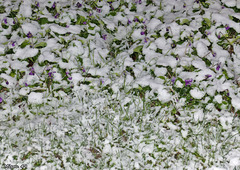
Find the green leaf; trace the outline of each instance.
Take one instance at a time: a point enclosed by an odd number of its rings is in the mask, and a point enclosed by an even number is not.
[[[132,51],[139,53],[143,52],[142,51],[143,45],[141,45],[137,47]]]
[[[207,24],[208,27],[211,27],[211,21],[207,18],[203,18]]]
[[[3,6],[0,6],[0,14],[2,14],[6,12],[5,10],[5,6],[1,5]]]
[[[38,23],[41,25],[45,25],[43,24],[49,23],[48,19],[44,17],[45,18],[40,18],[38,21]]]
[[[36,43],[35,48],[43,48],[47,46],[47,43],[45,42],[41,42],[37,44]]]
[[[181,22],[181,25],[189,25],[190,23],[191,22],[187,19],[183,19]]]
[[[25,40],[20,46],[20,48],[24,48],[28,45],[30,44],[29,40]]]
[[[82,23],[86,21],[86,18],[83,16],[81,16],[77,14],[77,20],[76,25],[79,25],[84,24]]]

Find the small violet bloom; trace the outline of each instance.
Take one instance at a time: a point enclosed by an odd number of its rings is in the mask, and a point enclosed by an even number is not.
[[[171,45],[172,48],[175,48],[176,46],[175,42],[174,44],[173,42]]]
[[[171,80],[172,83],[174,84],[176,80],[176,77],[173,77]]]
[[[144,39],[145,44],[146,43],[147,43],[149,39],[146,37]]]
[[[191,87],[192,79],[186,79],[185,82],[185,86],[190,85]]]
[[[28,32],[27,36],[28,38],[32,38],[33,36],[31,32]]]
[[[134,22],[139,22],[139,20],[136,16],[134,19]]]
[[[184,3],[183,6],[183,8],[186,8],[186,3]]]
[[[4,18],[3,20],[6,25],[7,23],[7,18]]]
[[[36,7],[40,7],[40,6],[39,2],[36,2]]]
[[[169,25],[166,29],[166,32],[169,32],[170,28],[170,27]]]
[[[15,45],[16,41],[13,41],[12,44],[13,48]]]
[[[53,17],[57,18],[61,15],[58,13]]]
[[[217,67],[216,68],[217,71],[219,71],[221,63],[218,63]]]
[[[216,57],[216,52],[212,52],[213,57]]]
[[[82,4],[78,2],[76,5],[76,7],[80,8],[81,6],[82,8]]]
[[[82,23],[85,25],[88,23],[85,21]]]
[[[206,75],[205,76],[206,80],[207,79],[213,76],[209,74],[208,74]]]
[[[228,24],[226,26],[225,24],[225,29],[228,30],[230,28]]]
[[[145,31],[141,31],[141,35],[144,35],[145,33]]]
[[[7,80],[6,82],[7,86],[9,83]]]
[[[129,19],[127,23],[130,24],[132,23]]]
[[[53,79],[54,73],[57,73],[55,71],[53,72],[49,72],[48,74],[49,78]]]
[[[26,83],[24,83],[27,88],[28,84]]]
[[[35,72],[33,67],[32,66],[31,71],[29,74],[30,75],[35,75]]]
[[[100,8],[96,8],[96,11],[99,13],[101,13],[102,10]]]
[[[102,34],[102,37],[105,41],[107,37],[107,36],[105,33],[103,36]]]
[[[72,77],[67,78],[70,80],[72,80]]]
[[[53,9],[57,8],[56,7],[56,2],[54,2],[52,6]]]
[[[0,103],[4,102],[3,101],[3,100],[0,96]]]

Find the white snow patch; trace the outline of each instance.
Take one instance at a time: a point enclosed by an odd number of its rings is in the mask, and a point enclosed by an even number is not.
[[[196,44],[196,46],[197,52],[200,57],[203,57],[209,52],[208,49],[207,45],[201,41],[198,41]]]
[[[219,104],[222,103],[222,96],[220,95],[216,95],[214,98]]]
[[[203,110],[201,109],[200,109],[195,112],[194,113],[194,120],[197,121],[202,121],[204,116]]]
[[[34,104],[41,104],[43,101],[43,93],[41,93],[31,92],[28,96],[28,102]]]
[[[29,47],[29,46],[27,47],[26,47],[23,49],[19,48],[19,50],[18,48],[15,54],[14,56],[13,54],[13,59],[19,59],[17,58],[22,59],[23,59],[36,56],[38,52],[38,49],[35,49]]]
[[[182,133],[183,138],[186,138],[188,134],[188,130],[181,130],[181,135]]]
[[[205,94],[205,92],[203,91],[201,91],[197,88],[195,88],[191,90],[190,93],[193,98],[197,99],[201,99]]]

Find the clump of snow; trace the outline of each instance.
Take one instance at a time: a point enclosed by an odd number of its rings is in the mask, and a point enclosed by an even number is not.
[[[28,96],[28,102],[32,104],[42,104],[43,102],[43,93],[41,93],[31,92]]]
[[[200,88],[195,88],[191,90],[190,89],[190,93],[193,98],[197,99],[201,99],[205,94],[205,92],[200,90],[198,89]]]

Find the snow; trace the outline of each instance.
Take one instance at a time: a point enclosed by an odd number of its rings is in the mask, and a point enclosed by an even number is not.
[[[191,90],[190,93],[193,98],[198,99],[202,99],[202,98],[205,94],[205,92],[200,90],[201,89],[195,88]]]
[[[28,102],[32,104],[42,104],[43,102],[43,93],[41,93],[31,92],[28,96]]]
[[[155,0],[146,7],[146,1],[130,0],[110,2],[104,1],[98,1],[90,5],[88,1],[78,1],[83,5],[78,8],[76,2],[60,0],[56,2],[57,10],[60,14],[59,18],[54,17],[56,11],[52,9],[53,2],[38,0],[40,7],[36,7],[35,2],[28,0],[23,1],[17,0],[15,2],[7,1],[1,4],[6,7],[6,12],[0,14],[1,21],[0,44],[0,117],[0,132],[4,141],[12,142],[1,142],[0,149],[4,151],[1,161],[8,163],[20,162],[28,164],[28,169],[34,169],[37,161],[41,158],[42,162],[38,169],[63,169],[83,169],[87,167],[97,169],[171,169],[231,169],[240,166],[239,147],[240,139],[238,130],[239,124],[238,116],[240,97],[238,84],[233,80],[239,80],[240,50],[238,40],[233,43],[234,51],[232,55],[234,62],[230,61],[228,49],[221,44],[221,40],[227,45],[228,41],[232,42],[237,37],[228,38],[227,25],[240,33],[240,23],[231,20],[229,16],[240,17],[231,7],[240,7],[240,2],[234,0],[208,1],[209,8],[204,7],[201,3],[189,0],[185,1],[176,0],[162,1]],[[211,22],[211,26],[204,36],[199,30],[207,17]],[[22,160],[24,147],[29,152],[42,151]],[[47,69],[51,67],[53,72],[52,87],[48,89],[49,74]],[[77,14],[86,18],[87,24],[76,24]],[[130,57],[136,48],[143,47],[139,52],[138,61]],[[36,17],[47,18],[51,22],[40,26]],[[10,18],[10,10],[19,10],[17,17]],[[35,45],[41,42],[46,42],[46,47],[36,49]],[[20,23],[21,27],[13,31],[13,21]],[[20,45],[27,39],[31,44],[21,49]],[[89,36],[85,39],[80,33],[85,28]],[[185,85],[184,80],[193,79],[191,85]],[[190,21],[189,25],[181,25],[185,18]],[[130,8],[134,3],[137,7],[135,12]],[[29,32],[33,33],[33,38],[25,37]],[[135,17],[139,17],[142,22],[134,21]],[[200,8],[200,11],[193,12],[193,8]],[[227,70],[228,78],[224,75],[223,70]],[[34,67],[35,75],[29,74]],[[93,5],[103,11],[97,12]],[[219,40],[217,35],[226,36]],[[3,28],[6,21],[9,28]],[[32,143],[31,148],[25,142]],[[220,63],[220,70],[215,69]],[[107,34],[106,40],[101,36]],[[54,154],[50,161],[48,156]],[[176,82],[170,81],[175,77]],[[97,19],[101,25],[95,23]],[[16,159],[13,155],[20,155]],[[197,54],[193,53],[196,47]],[[177,47],[172,47],[174,42]],[[66,23],[67,27],[61,25]],[[156,51],[160,49],[162,53]],[[145,34],[141,35],[144,30]]]
[[[20,49],[17,49],[16,53],[13,57],[13,59],[19,59],[17,58],[21,59],[25,59],[31,57],[35,57],[33,56],[37,55],[38,51],[38,49],[34,49],[29,47],[28,45],[26,48],[22,49],[18,48]]]
[[[197,52],[200,57],[203,57],[209,53],[207,52],[209,52],[206,44],[201,41],[198,41],[196,44],[196,46]]]

